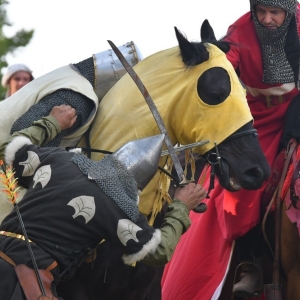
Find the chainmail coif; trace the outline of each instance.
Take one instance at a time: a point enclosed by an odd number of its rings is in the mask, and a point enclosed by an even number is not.
[[[295,82],[295,86],[299,86],[299,54],[300,48],[296,18],[297,1],[293,0],[250,0],[251,11],[257,34],[261,44],[263,60],[263,82],[269,84],[282,83],[280,84]],[[271,30],[259,23],[256,13],[256,5],[259,5],[284,9],[287,13],[286,17],[282,25],[275,30]],[[293,39],[292,49],[286,47],[286,43],[290,43]],[[298,53],[296,57],[290,58],[289,52],[294,52],[290,54],[294,57],[294,53]]]
[[[88,178],[95,181],[104,193],[112,199],[133,222],[137,221],[139,217],[138,205],[138,191],[136,182],[133,176],[121,162],[112,155],[108,155],[99,161],[93,161],[82,154],[74,154],[71,159]]]
[[[84,60],[76,64],[73,64],[74,67],[78,70],[80,74],[86,78],[91,84],[94,88],[95,77],[94,62],[94,61],[92,57],[89,58]]]
[[[72,106],[76,111],[77,119],[72,127],[63,131],[59,134],[50,142],[44,146],[51,147],[58,147],[60,144],[64,136],[72,133],[86,123],[95,108],[95,104],[88,98],[82,94],[68,89],[60,89],[44,97],[37,103],[29,108],[29,110],[18,119],[16,120],[11,129],[10,134],[31,126],[33,122],[38,120],[43,117],[48,116],[54,106],[58,106],[63,104]],[[77,71],[90,82],[93,87],[94,83],[94,70],[93,59],[90,58],[74,65]]]

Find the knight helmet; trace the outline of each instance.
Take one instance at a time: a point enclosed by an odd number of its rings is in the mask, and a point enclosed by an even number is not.
[[[139,189],[143,190],[157,172],[159,160],[161,155],[162,148],[164,143],[165,134],[160,134],[153,136],[149,137],[132,141],[127,143],[112,154],[116,159],[122,163],[133,176],[136,182]]]
[[[93,55],[95,76],[95,81],[94,88],[97,95],[100,101],[104,96],[111,88],[126,72],[122,64],[112,49],[110,49]],[[142,56],[139,50],[135,44],[131,41],[123,45],[118,47],[118,48],[131,66],[135,66],[138,62],[142,60]]]

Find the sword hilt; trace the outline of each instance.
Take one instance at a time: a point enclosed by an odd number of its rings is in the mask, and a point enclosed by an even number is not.
[[[199,203],[197,207],[193,209],[194,212],[199,213],[203,213],[207,210],[207,206],[206,203],[201,203],[203,202]]]
[[[203,213],[207,210],[207,206],[206,203],[200,202],[202,203],[199,203],[197,207],[192,210],[196,213]],[[192,182],[195,182],[191,180],[189,181],[185,179],[185,181],[183,181],[178,185],[182,187],[187,185]]]

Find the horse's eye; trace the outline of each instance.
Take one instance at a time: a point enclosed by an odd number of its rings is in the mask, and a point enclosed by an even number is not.
[[[220,95],[217,93],[210,93],[210,98],[212,102],[211,104],[218,104],[222,101],[219,99],[221,99]]]
[[[223,68],[219,67],[214,67],[207,70],[198,78],[198,82],[197,87],[198,94],[202,101],[210,105],[217,105],[225,101],[229,95],[231,90],[231,85],[230,78],[227,71]]]

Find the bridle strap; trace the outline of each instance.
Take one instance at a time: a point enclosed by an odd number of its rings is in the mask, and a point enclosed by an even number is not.
[[[251,129],[244,131],[235,133],[230,136],[226,139],[224,140],[226,141],[239,137],[253,134],[254,136],[258,136],[257,130],[255,129]]]
[[[89,154],[92,152],[94,152],[106,154],[112,154],[113,152],[105,150],[90,148],[83,148],[81,147],[76,149],[82,149],[80,150],[88,153],[89,153],[88,159],[89,158],[90,158],[91,155]],[[68,151],[75,149],[77,148],[75,147],[66,147],[65,149]]]
[[[85,134],[86,144],[86,149],[89,149],[90,147],[90,133],[92,128],[92,124],[91,123],[87,130]],[[91,158],[91,152],[88,152],[87,150],[87,157],[90,158]]]
[[[219,153],[217,144],[215,141],[215,152],[208,154],[207,159],[207,160],[211,167],[210,182],[210,183],[206,198],[209,198],[209,194],[212,189],[214,189],[215,170],[215,166],[218,165],[220,170],[221,175],[222,173],[221,161],[221,157]],[[253,135],[258,136],[257,131],[256,129],[251,129],[247,130],[233,134],[224,141],[226,141],[239,137],[240,137],[253,134]],[[211,156],[215,156],[215,160],[213,162],[210,158]]]
[[[258,136],[257,130],[255,129],[250,129],[244,131],[235,133],[230,136],[226,139],[224,140],[226,141],[243,136],[249,135],[253,134],[254,136]],[[113,152],[105,150],[95,149],[88,147],[90,146],[89,142],[87,142],[87,147],[85,148],[80,148],[81,150],[87,152],[88,154],[89,159],[90,157],[90,153],[92,152],[96,152],[106,154],[112,154]],[[216,153],[212,153],[217,156],[218,161],[214,163],[214,165],[218,164],[221,171],[221,166],[220,162],[221,158],[219,155],[218,150],[216,142],[215,145]],[[166,172],[163,168],[159,167],[158,168],[170,177],[177,183],[178,180],[168,172]],[[213,175],[211,179],[210,190],[213,189],[214,172],[210,175]],[[66,150],[74,149],[74,147],[66,147]],[[209,163],[212,167],[212,162],[208,160]],[[89,134],[86,137],[88,141]]]

